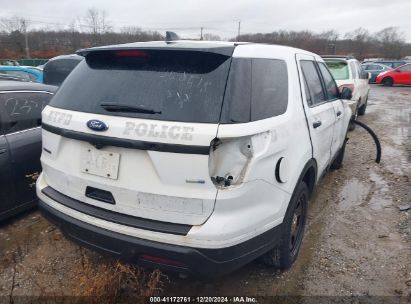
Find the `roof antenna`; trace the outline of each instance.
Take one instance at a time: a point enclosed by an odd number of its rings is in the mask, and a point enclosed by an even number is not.
[[[165,41],[168,42],[179,40],[181,39],[175,32],[167,31],[166,32],[166,37]]]

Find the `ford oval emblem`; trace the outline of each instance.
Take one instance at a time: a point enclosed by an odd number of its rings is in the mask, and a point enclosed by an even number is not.
[[[92,130],[101,132],[102,131],[106,131],[108,129],[108,125],[102,121],[93,119],[94,120],[89,120],[87,123],[87,127],[91,129]]]

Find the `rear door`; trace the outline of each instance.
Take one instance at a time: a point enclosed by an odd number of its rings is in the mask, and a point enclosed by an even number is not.
[[[15,204],[15,189],[12,169],[11,168],[11,162],[8,145],[5,136],[1,134],[1,126],[0,129],[0,219],[2,218],[2,214],[11,209],[12,209]],[[0,116],[0,127],[1,125],[1,114]],[[0,112],[2,108],[0,103]]]
[[[343,100],[339,99],[339,93],[338,88],[331,74],[325,64],[321,62],[318,62],[319,69],[321,73],[324,83],[325,89],[327,96],[327,100],[333,105],[334,109],[335,121],[335,125],[333,131],[333,138],[331,148],[331,158],[335,157],[342,145],[345,138],[345,134],[347,130],[345,115],[347,114],[344,108]]]
[[[175,223],[198,225],[206,221],[213,211],[217,190],[209,175],[209,153],[211,141],[216,137],[231,57],[221,54],[197,51],[120,50],[88,55],[66,79],[48,107],[43,111],[43,148],[42,161],[44,176],[48,184],[57,191],[72,198],[100,208],[137,217]],[[112,198],[110,202],[99,199],[106,190]]]
[[[331,149],[333,138],[334,127],[336,120],[335,111],[332,102],[328,102],[326,93],[323,87],[320,74],[315,60],[312,56],[297,54],[297,60],[299,65],[301,76],[301,86],[304,87],[305,99],[305,108],[311,136],[314,158],[316,159],[318,168],[319,176],[323,173],[329,164],[331,157]]]
[[[411,63],[410,65],[406,65],[398,69],[399,71],[395,76],[395,81],[396,83],[405,84],[411,84]]]
[[[11,167],[14,177],[14,184],[17,190],[15,197],[17,206],[32,202],[36,199],[35,188],[35,182],[37,177],[41,171],[40,161],[41,149],[41,112],[51,99],[52,94],[47,92],[25,91],[15,91],[12,92],[0,94],[1,103],[4,105],[4,116],[5,140],[7,141],[11,163]]]

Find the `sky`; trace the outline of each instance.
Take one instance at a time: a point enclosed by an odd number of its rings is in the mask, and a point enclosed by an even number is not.
[[[200,38],[200,28],[204,27],[204,32],[218,35],[222,38],[228,39],[237,36],[238,22],[241,21],[241,33],[271,32],[277,30],[309,30],[315,32],[335,30],[339,33],[341,38],[345,33],[360,27],[368,29],[371,33],[376,32],[386,27],[394,26],[399,28],[407,42],[411,42],[411,0],[255,0],[237,0],[233,1],[215,0],[114,0],[0,0],[0,17],[22,16],[29,20],[31,28],[65,29],[74,19],[81,20],[89,8],[94,8],[105,10],[110,23],[116,31],[124,27],[135,26],[148,30],[157,30],[162,33],[170,29],[184,38]]]

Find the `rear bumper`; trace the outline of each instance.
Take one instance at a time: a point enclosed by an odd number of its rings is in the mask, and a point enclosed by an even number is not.
[[[44,216],[57,225],[66,237],[85,247],[113,256],[123,261],[142,265],[148,267],[183,273],[198,275],[205,277],[211,277],[223,275],[233,271],[250,262],[275,246],[281,238],[281,224],[247,241],[230,247],[215,249],[194,248],[151,241],[122,234],[108,230],[83,222],[54,209],[47,204],[40,200],[39,205],[40,210]],[[148,256],[162,259],[161,262],[155,262],[145,259],[144,256]]]

